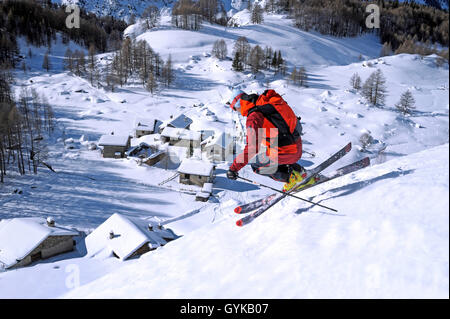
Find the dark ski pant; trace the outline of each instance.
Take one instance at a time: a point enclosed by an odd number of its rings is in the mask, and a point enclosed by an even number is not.
[[[279,164],[275,162],[270,161],[268,157],[263,154],[259,154],[253,158],[250,165],[253,171],[258,174],[269,177],[277,181],[288,183],[292,170],[300,171],[304,169],[298,163],[286,164]]]

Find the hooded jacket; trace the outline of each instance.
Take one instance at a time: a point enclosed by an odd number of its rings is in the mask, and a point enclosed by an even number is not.
[[[273,90],[266,90],[262,95],[250,94],[252,95],[242,94],[240,101],[240,111],[243,117],[247,117],[246,124],[246,145],[244,151],[236,157],[230,169],[234,171],[238,171],[247,164],[255,156],[260,152],[260,145],[266,146],[266,155],[272,163],[281,164],[291,164],[296,162],[301,158],[302,152],[302,144],[300,135],[301,127],[298,119],[293,111],[280,95]]]

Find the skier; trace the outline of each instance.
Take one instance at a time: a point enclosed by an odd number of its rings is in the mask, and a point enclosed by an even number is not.
[[[246,145],[244,151],[237,156],[227,172],[227,177],[234,180],[238,179],[238,171],[251,161],[251,168],[255,173],[267,176],[277,181],[284,182],[283,191],[287,192],[303,179],[306,175],[305,169],[297,163],[302,154],[301,126],[300,121],[288,104],[284,101],[280,95],[270,88],[260,95],[254,94],[247,94],[243,91],[233,90],[232,100],[228,102],[234,111],[238,111],[246,118]],[[264,146],[265,150],[259,146]]]

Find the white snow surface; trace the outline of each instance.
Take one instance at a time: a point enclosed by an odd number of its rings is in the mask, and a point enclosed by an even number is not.
[[[18,217],[54,218],[57,224],[91,233],[114,214],[163,224],[182,237],[140,257],[122,261],[104,253],[90,259],[83,235],[77,238],[77,250],[24,268],[0,273],[0,298],[170,298],[328,298],[448,298],[449,284],[449,184],[448,180],[449,146],[449,81],[448,64],[438,65],[436,56],[400,55],[378,58],[381,46],[376,35],[341,39],[302,31],[292,27],[292,21],[279,15],[266,15],[264,24],[230,28],[205,24],[199,32],[177,30],[166,24],[136,37],[146,40],[165,60],[171,53],[176,72],[176,84],[152,95],[137,81],[111,92],[90,85],[89,81],[62,71],[61,62],[65,49],[60,41],[51,47],[50,60],[55,67],[48,72],[42,70],[42,56],[45,51],[20,42],[21,53],[26,57],[29,47],[35,54],[26,60],[31,69],[25,73],[16,69],[15,93],[18,97],[22,88],[34,89],[51,103],[57,120],[54,135],[48,140],[47,161],[57,173],[40,166],[38,175],[10,172],[0,187],[0,217],[2,221]],[[103,159],[100,150],[91,147],[103,134],[132,135],[138,118],[156,118],[167,123],[171,115],[184,114],[193,120],[191,131],[207,130],[235,134],[232,111],[224,104],[231,95],[232,87],[259,94],[269,87],[280,93],[302,119],[304,154],[299,163],[307,168],[313,167],[350,141],[354,144],[352,152],[324,173],[369,155],[373,166],[306,191],[300,195],[337,209],[336,214],[294,199],[286,199],[244,228],[236,227],[234,207],[271,193],[262,187],[225,178],[230,162],[218,164],[211,197],[208,202],[197,202],[191,190],[185,191],[175,178],[179,162],[162,161],[152,166],[140,165],[133,159]],[[308,74],[308,88],[297,87],[280,76],[267,71],[257,74],[232,72],[230,59],[220,61],[210,55],[214,41],[224,38],[231,58],[234,42],[240,36],[247,36],[251,45],[269,46],[281,51],[290,68],[304,65]],[[357,71],[363,81],[378,68],[387,78],[388,95],[384,106],[370,107],[360,94],[350,88],[349,79]],[[408,88],[416,99],[416,108],[410,116],[400,115],[394,106]],[[248,165],[239,175],[280,189],[283,184],[255,174]],[[131,146],[143,142],[160,149],[159,133],[131,140]],[[370,134],[374,143],[364,148],[360,141],[361,134]],[[112,55],[108,53],[97,55],[102,66]],[[183,158],[187,151],[181,147],[178,154]]]
[[[156,251],[145,255],[138,261],[106,275],[102,278],[67,294],[66,298],[191,298],[230,298],[238,296],[242,298],[332,298],[337,296],[345,298],[431,298],[448,296],[448,191],[448,149],[448,144],[371,167],[359,173],[341,179],[332,186],[320,186],[314,199],[339,209],[339,213],[331,214],[320,208],[307,208],[294,199],[289,199],[245,228],[237,228],[230,219],[232,213],[226,212],[219,221],[196,230]]]

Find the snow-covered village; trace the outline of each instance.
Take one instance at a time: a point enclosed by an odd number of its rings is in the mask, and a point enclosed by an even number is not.
[[[449,299],[449,118],[448,1],[266,0],[4,0],[0,2],[0,299]]]

